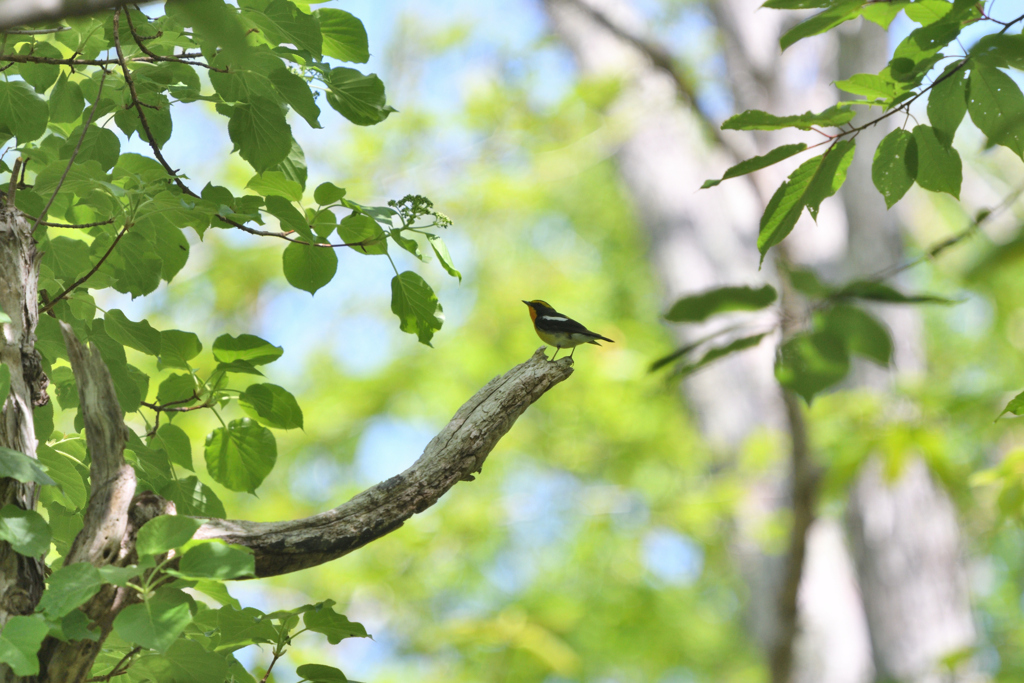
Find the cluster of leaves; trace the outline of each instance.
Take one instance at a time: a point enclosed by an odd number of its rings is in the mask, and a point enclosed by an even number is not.
[[[820,34],[861,16],[886,28],[901,11],[919,26],[900,42],[887,66],[876,74],[858,74],[835,84],[842,90],[866,99],[842,102],[822,112],[782,116],[748,109],[724,122],[723,130],[777,130],[789,128],[817,133],[826,139],[818,144],[786,144],[729,168],[721,178],[705,181],[703,188],[771,166],[815,147],[825,146],[824,152],[801,163],[773,194],[761,218],[758,242],[762,262],[768,251],[788,236],[805,209],[816,221],[821,203],[841,188],[854,154],[858,133],[900,112],[910,121],[909,106],[926,94],[929,123],[897,128],[884,137],[873,154],[872,181],[890,209],[915,183],[923,189],[959,197],[963,177],[961,157],[953,145],[954,136],[967,114],[992,145],[1003,146],[1024,157],[1024,94],[1004,69],[1024,69],[1024,36],[1007,32],[1024,18],[1000,23],[986,16],[975,0],[929,0],[876,3],[859,0],[769,0],[764,6],[776,9],[824,9],[790,29],[780,40],[782,50],[809,36]],[[935,297],[905,296],[882,283],[886,275],[829,289],[806,272],[789,273],[793,288],[807,297],[814,312],[808,329],[784,339],[775,371],[780,383],[808,399],[842,379],[848,373],[850,352],[887,365],[893,345],[885,328],[867,312],[843,302],[858,299],[890,303],[924,303],[940,301]],[[715,312],[768,305],[764,290],[728,288],[679,301],[666,318],[680,322],[694,322],[684,313],[699,301]],[[726,354],[758,344],[763,333],[734,339],[729,345],[713,348],[698,359],[678,366],[684,375]],[[992,21],[1000,30],[978,40],[964,55],[946,54],[965,27],[980,21]],[[879,107],[883,113],[862,125],[852,126],[856,106]],[[687,356],[710,340],[705,338],[656,362],[656,368]],[[1024,393],[1006,411],[1024,413]],[[938,76],[926,83],[927,75],[944,60],[949,60]],[[988,217],[981,214],[973,227]]]
[[[922,189],[959,196],[963,165],[952,141],[967,112],[992,145],[1003,145],[1019,156],[1024,155],[1024,95],[1011,77],[1000,69],[1024,67],[1024,36],[1006,33],[1015,22],[1003,23],[1000,31],[981,38],[965,55],[951,56],[944,52],[967,25],[984,19],[978,4],[972,0],[870,3],[859,0],[837,2],[797,0],[770,0],[765,6],[780,9],[829,8],[789,30],[780,41],[784,49],[803,37],[814,36],[860,16],[887,27],[901,10],[918,26],[898,45],[888,65],[879,74],[858,74],[837,83],[838,88],[866,99],[840,103],[822,112],[781,117],[751,109],[725,121],[723,130],[777,130],[787,128],[819,132],[826,140],[810,147],[803,143],[787,144],[730,168],[720,180],[708,180],[705,187],[778,163],[810,148],[825,145],[825,152],[802,163],[773,195],[761,220],[758,244],[762,257],[790,233],[805,207],[815,220],[822,201],[840,189],[853,156],[857,133],[897,113],[908,113],[910,105],[926,94],[929,123],[916,125],[911,131],[901,127],[886,135],[873,154],[872,180],[890,208],[916,183]],[[849,125],[855,114],[852,105],[879,107],[884,113],[861,126]],[[926,84],[926,76],[943,60],[950,60],[939,76]],[[838,132],[826,133],[825,128],[837,128]]]
[[[130,672],[133,680],[184,680],[213,683],[254,681],[232,653],[251,644],[272,646],[274,663],[285,653],[293,638],[307,630],[323,634],[333,645],[348,637],[368,637],[364,627],[335,612],[332,600],[268,614],[240,604],[227,593],[222,581],[255,576],[254,559],[247,549],[214,540],[191,540],[204,519],[160,515],[140,528],[136,545],[138,561],[128,566],[95,566],[87,561],[62,566],[49,576],[47,589],[32,615],[12,617],[0,634],[0,659],[21,677],[40,673],[36,654],[47,635],[63,640],[99,640],[99,632],[81,608],[106,587],[116,587],[136,593],[137,599],[118,614],[113,623],[113,633],[93,671],[112,678]],[[25,531],[29,526],[46,524],[38,514],[8,505],[21,513],[3,515],[3,538],[22,554],[40,555],[50,544]],[[5,449],[0,452],[0,467],[5,475],[45,485],[54,483],[30,457]],[[347,680],[341,671],[327,665],[300,666],[297,672],[305,681],[332,683]],[[215,609],[185,593],[186,588],[208,595],[223,605]]]
[[[949,299],[928,295],[906,295],[883,283],[863,280],[836,287],[825,285],[809,270],[794,270],[787,273],[790,284],[807,299],[809,325],[785,339],[776,357],[775,376],[782,386],[801,396],[810,403],[815,395],[841,382],[849,373],[852,356],[858,356],[886,367],[892,359],[893,342],[886,326],[857,302],[871,302],[877,304],[952,303]],[[776,322],[751,334],[742,332],[758,326],[758,322],[741,320],[658,359],[652,366],[652,371],[675,363],[673,375],[686,376],[727,355],[756,346],[780,326]],[[679,299],[664,316],[667,320],[679,323],[703,323],[716,315],[765,309],[777,302],[777,291],[768,284],[758,288],[737,286],[723,287]],[[712,345],[723,336],[731,337],[726,344]],[[774,319],[780,320],[785,316],[780,312]]]
[[[461,278],[437,229],[451,224],[426,198],[411,195],[384,207],[363,206],[347,198],[345,189],[324,181],[308,197],[306,160],[287,120],[289,110],[317,129],[323,101],[355,125],[382,123],[392,113],[379,78],[336,63],[365,63],[370,56],[363,23],[345,11],[279,0],[206,1],[169,1],[158,18],[130,8],[1,35],[0,40],[0,142],[12,140],[19,159],[0,168],[8,173],[14,205],[29,217],[40,253],[38,351],[57,400],[35,410],[38,462],[12,451],[0,451],[0,475],[38,483],[43,514],[11,505],[0,511],[0,537],[22,554],[39,558],[56,548],[50,584],[35,615],[12,619],[0,635],[0,660],[21,675],[37,674],[35,653],[46,634],[68,639],[96,638],[81,607],[105,584],[137,590],[143,601],[121,611],[94,673],[119,675],[130,665],[142,680],[252,680],[230,653],[253,642],[273,645],[275,662],[290,642],[301,617],[306,629],[327,634],[331,643],[366,631],[334,612],[329,603],[265,615],[232,600],[220,582],[252,575],[252,558],[241,549],[208,542],[188,542],[199,523],[185,518],[157,518],[140,532],[137,565],[99,570],[89,565],[60,566],[82,526],[89,490],[89,463],[78,393],[58,321],[68,322],[79,339],[98,348],[109,370],[123,413],[139,413],[150,427],[144,436],[130,431],[125,456],[137,473],[139,491],[152,491],[174,502],[180,515],[226,517],[224,505],[195,470],[189,436],[172,421],[179,413],[209,409],[221,422],[204,443],[205,474],[231,491],[254,493],[274,467],[278,450],[273,430],[303,428],[303,411],[287,389],[260,381],[260,367],[278,359],[284,350],[252,335],[222,335],[212,345],[213,370],[204,374],[195,367],[205,346],[193,331],[155,329],[146,319],[135,323],[118,310],[99,311],[90,290],[109,288],[138,298],[173,280],[185,265],[192,249],[183,229],[192,228],[201,239],[214,228],[283,240],[282,269],[289,284],[312,294],[329,283],[338,269],[338,249],[388,257],[389,240],[425,262],[431,252],[449,275]],[[163,148],[172,135],[175,105],[206,101],[224,118],[235,151],[255,170],[242,195],[214,184],[192,189],[186,173],[171,167]],[[402,329],[428,345],[444,319],[433,288],[417,273],[395,269],[391,304]],[[311,664],[298,672],[310,681],[345,681],[338,670]],[[149,144],[152,155],[124,153],[114,127]],[[75,433],[54,431],[54,409],[75,412]],[[128,362],[127,348],[155,358],[155,377]],[[181,591],[184,586],[207,592],[225,606],[214,611]],[[0,403],[10,392],[10,370],[0,365]],[[281,231],[261,229],[268,217],[278,222]]]

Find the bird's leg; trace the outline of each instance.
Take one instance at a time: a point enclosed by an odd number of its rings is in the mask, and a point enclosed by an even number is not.
[[[554,361],[557,354],[561,349],[560,347],[556,347],[556,349],[551,359],[553,361]]]
[[[573,347],[569,357],[571,359],[573,355],[575,348],[576,347]]]

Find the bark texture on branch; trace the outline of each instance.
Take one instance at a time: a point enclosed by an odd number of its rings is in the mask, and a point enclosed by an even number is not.
[[[91,491],[84,517],[84,526],[73,543],[64,563],[89,562],[97,566],[109,564],[117,557],[128,521],[129,506],[135,493],[136,479],[134,469],[125,462],[123,454],[128,435],[111,377],[97,347],[85,347],[79,342],[70,326],[62,322],[61,327],[75,378],[85,427],[87,445],[91,460],[90,471]]]
[[[338,507],[317,515],[293,521],[267,523],[231,520],[210,520],[196,533],[195,538],[216,538],[251,548],[255,553],[256,575],[262,577],[287,573],[324,563],[349,553],[399,528],[411,516],[428,508],[459,481],[471,481],[493,448],[526,409],[552,387],[569,377],[573,371],[571,359],[549,362],[542,346],[529,360],[490,382],[461,407],[449,423],[427,446],[418,460],[405,471],[364,491]]]
[[[0,360],[8,369],[10,376],[10,390],[0,417],[0,445],[36,458],[33,410],[35,404],[44,404],[46,377],[42,372],[38,353],[34,349],[37,318],[37,289],[39,256],[27,222],[23,214],[12,206],[3,206],[0,210],[0,307],[12,321],[3,324],[0,336]],[[16,553],[7,542],[0,542],[0,630],[11,617],[32,612],[43,591],[43,558],[29,558]],[[26,510],[34,510],[37,498],[36,485],[4,477],[0,482],[0,509],[9,503]],[[6,667],[0,664],[0,681]]]
[[[0,30],[41,22],[56,21],[67,17],[80,16],[128,4],[125,0],[0,0]]]
[[[67,323],[60,323],[77,386],[90,458],[90,496],[84,515],[84,526],[75,539],[64,561],[65,565],[87,561],[98,567],[111,564],[124,566],[135,561],[134,540],[139,527],[155,515],[173,513],[173,504],[146,505],[134,500],[136,477],[133,468],[125,462],[123,453],[128,433],[110,374],[96,346],[83,346]],[[139,599],[135,591],[108,585],[81,608],[102,635],[97,641],[87,639],[67,642],[50,637],[44,643],[40,653],[40,681],[57,681],[75,683],[86,679],[117,614],[127,605]]]

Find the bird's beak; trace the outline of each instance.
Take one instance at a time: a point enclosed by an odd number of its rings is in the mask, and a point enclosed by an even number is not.
[[[522,301],[523,303],[529,306],[530,304],[530,302],[523,300]]]

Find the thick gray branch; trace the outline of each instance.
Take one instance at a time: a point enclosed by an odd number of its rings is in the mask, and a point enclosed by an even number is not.
[[[38,253],[27,222],[21,212],[12,207],[0,205],[0,307],[11,321],[0,325],[0,361],[9,371],[10,391],[3,404],[0,419],[0,445],[35,457],[36,449],[33,414],[33,405],[45,403],[45,376],[42,372],[38,355],[34,349],[37,308]],[[11,616],[32,613],[43,589],[43,558],[28,558],[17,553],[5,542],[0,542],[0,631]],[[0,507],[11,503],[27,510],[34,509],[37,496],[36,485],[0,477]],[[10,672],[0,665],[0,681]]]
[[[128,522],[129,507],[135,492],[136,480],[133,468],[124,461],[123,453],[128,434],[110,374],[96,346],[86,347],[79,342],[70,326],[62,322],[61,327],[75,378],[85,427],[87,447],[91,458],[91,493],[84,517],[84,527],[76,538],[64,563],[90,562],[97,566],[111,563],[118,555]]]
[[[406,471],[359,494],[339,507],[314,516],[294,521],[265,523],[229,520],[209,520],[196,534],[195,538],[217,538],[251,548],[255,553],[257,577],[278,575],[317,565],[342,556],[397,529],[414,514],[427,509],[459,481],[472,480],[495,445],[527,408],[553,386],[569,377],[573,370],[569,359],[548,362],[542,346],[529,360],[490,382],[459,409],[447,426],[429,443],[420,458]]]

